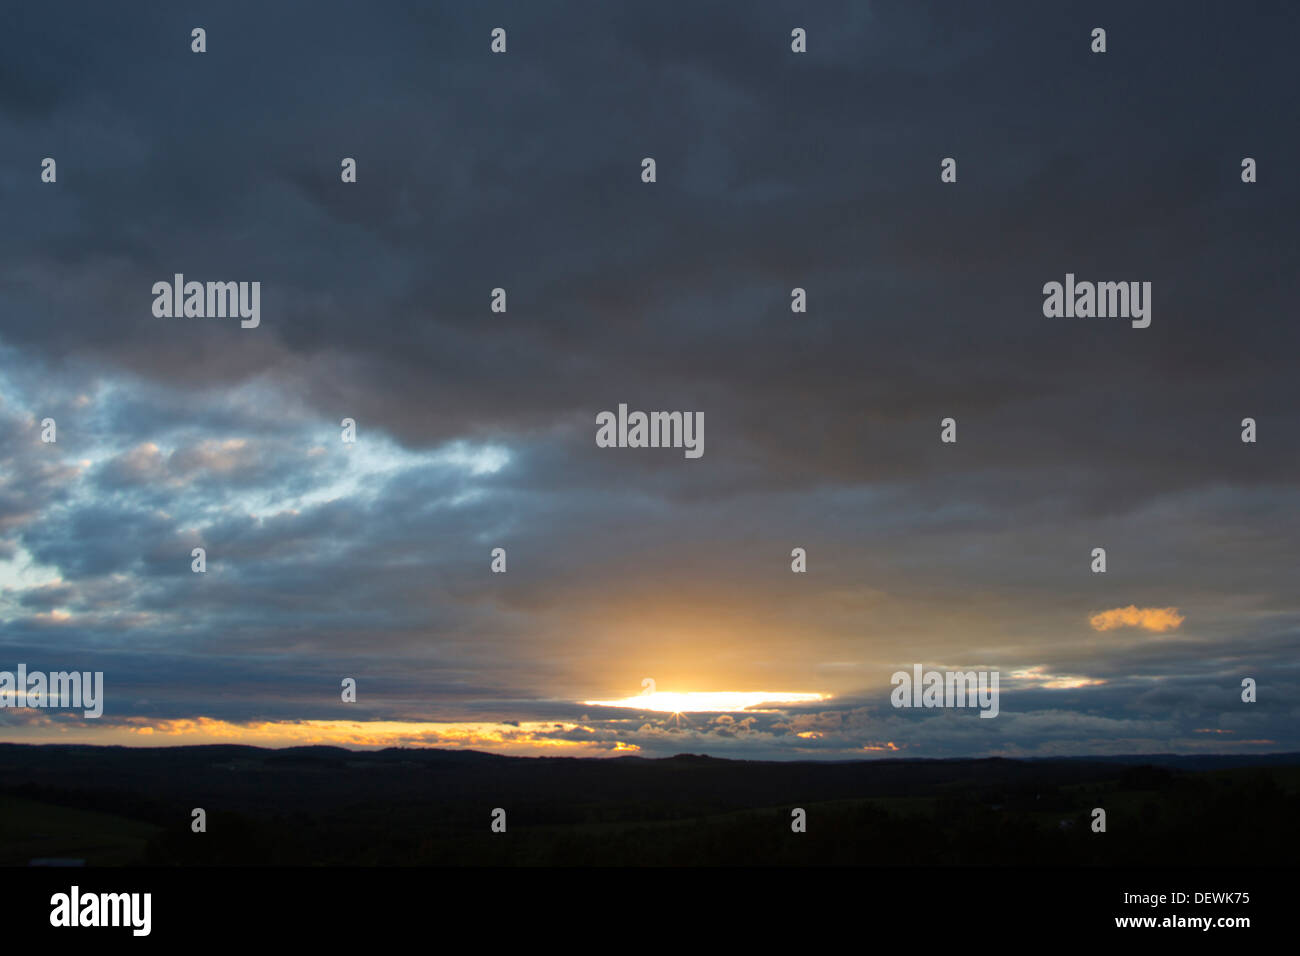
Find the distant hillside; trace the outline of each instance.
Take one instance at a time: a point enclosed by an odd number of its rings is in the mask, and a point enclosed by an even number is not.
[[[241,746],[145,748],[5,745],[0,745],[1,864],[23,864],[36,857],[83,856],[91,863],[430,864],[1080,863],[1292,863],[1300,844],[1300,754],[967,760],[879,760],[848,762],[757,762],[684,755],[668,758],[525,758],[426,748],[356,752],[329,746],[272,750]],[[208,833],[190,832],[190,812],[196,806],[207,810]],[[491,812],[498,807],[507,811],[507,833],[490,833]],[[1107,810],[1107,833],[1091,832],[1092,808]],[[807,833],[790,832],[793,808],[807,811]]]

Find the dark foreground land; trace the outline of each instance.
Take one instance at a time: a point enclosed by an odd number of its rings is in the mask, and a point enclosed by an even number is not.
[[[435,750],[349,751],[328,746],[271,750],[239,746],[134,748],[0,744],[0,865],[24,865],[41,858],[74,858],[91,865],[535,865],[1025,864],[1036,865],[1293,865],[1300,847],[1300,754],[1247,757],[1162,757],[1038,760],[887,760],[835,763],[750,762],[686,756],[663,759],[518,758]],[[207,833],[191,833],[191,811],[200,806],[207,812]],[[490,832],[493,808],[506,809],[507,833]],[[791,833],[791,810],[807,811],[807,833]],[[1106,809],[1107,833],[1091,831],[1092,808]]]

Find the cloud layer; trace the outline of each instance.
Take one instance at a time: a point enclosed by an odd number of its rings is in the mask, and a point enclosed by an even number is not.
[[[0,711],[5,740],[304,739],[515,745],[565,739],[590,750],[798,756],[1077,753],[1296,747],[1300,434],[1294,307],[1297,123],[1290,11],[1195,10],[1172,4],[980,9],[968,6],[761,3],[659,8],[519,4],[366,9],[323,3],[304,18],[253,5],[15,8],[0,43],[0,566],[0,668],[104,670],[109,702],[99,725],[50,712]],[[889,674],[913,666],[1002,671],[1003,711],[995,721],[888,708]],[[598,713],[576,702],[638,695],[646,677],[665,692],[778,690],[832,695],[829,703],[749,714]],[[1041,286],[1065,276],[1153,282],[1153,324],[1043,317]],[[595,447],[595,415],[618,406],[704,412],[707,453]],[[151,286],[179,271],[196,280],[260,280],[263,322],[153,317]],[[1094,24],[1106,24],[1112,52],[1088,53]],[[490,28],[509,29],[509,54],[488,53]],[[809,54],[789,53],[792,26],[807,27]],[[1240,183],[1241,157],[1258,158],[1259,183]],[[192,26],[208,29],[208,54],[189,53]],[[58,184],[39,182],[42,157],[58,159]],[[958,158],[958,183],[939,183],[944,156]],[[1260,681],[1258,704],[1239,702],[1245,676]],[[358,182],[339,182],[341,157],[357,158]],[[657,158],[659,182],[640,183],[642,157]],[[508,573],[488,571],[493,547],[508,549]],[[1257,444],[1238,440],[1245,416],[1260,423]],[[1105,546],[1109,571],[1091,574],[1089,553]],[[808,313],[789,311],[794,286],[808,290]],[[938,441],[946,416],[958,419],[958,443]],[[807,549],[808,573],[790,573],[793,547]],[[357,704],[340,702],[342,678],[357,680]],[[190,573],[194,547],[207,549],[208,572]],[[357,421],[357,443],[340,441],[341,419]],[[44,418],[57,420],[58,442],[40,442]],[[509,294],[506,314],[488,308],[496,287]]]

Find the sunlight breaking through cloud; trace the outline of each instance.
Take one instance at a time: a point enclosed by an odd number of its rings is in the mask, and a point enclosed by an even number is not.
[[[785,705],[817,702],[829,699],[829,694],[756,691],[752,692],[657,692],[620,699],[581,701],[586,706],[613,707],[669,713],[726,713],[765,709],[759,705]]]

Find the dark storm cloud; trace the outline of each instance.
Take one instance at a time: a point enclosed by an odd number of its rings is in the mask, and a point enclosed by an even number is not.
[[[389,715],[510,714],[510,699],[551,720],[575,717],[553,701],[639,680],[659,660],[681,668],[706,645],[708,675],[744,667],[743,682],[804,682],[846,664],[854,692],[876,694],[893,667],[927,659],[1076,674],[1111,683],[1056,695],[1040,709],[1116,715],[1125,702],[1104,689],[1141,672],[1199,678],[1211,648],[1222,669],[1275,665],[1296,640],[1297,450],[1294,300],[1297,94],[1290,67],[1298,16],[1284,5],[1239,13],[1177,5],[762,4],[313,6],[310,13],[239,4],[16,8],[0,41],[1,381],[0,558],[52,570],[14,570],[1,636],[13,652],[53,633],[146,676],[165,647],[172,716],[306,717],[365,654]],[[594,413],[618,406],[704,410],[704,458],[594,448]],[[1041,286],[1065,276],[1153,281],[1153,323],[1043,318]],[[179,271],[194,280],[260,280],[263,322],[255,331],[226,319],[155,319],[150,287]],[[1182,607],[1189,620],[1174,637],[1091,632],[1089,614],[1127,604]],[[363,469],[338,450],[343,416],[386,458]],[[239,675],[240,662],[293,690],[269,705]],[[945,722],[925,741],[937,750],[985,745],[981,721],[944,744]],[[33,437],[44,414],[60,420],[59,454]],[[791,546],[808,547],[813,574],[803,581],[787,571]],[[509,576],[485,575],[489,548],[509,544]],[[1096,24],[1109,29],[1110,53],[1090,55],[1086,38]],[[489,29],[509,28],[508,55],[487,53]],[[809,28],[809,54],[789,54],[791,26]],[[1104,544],[1109,574],[1088,575],[1087,554]],[[957,417],[959,444],[938,443],[939,419]],[[58,158],[58,186],[38,182],[40,158]],[[1237,441],[1245,415],[1261,422],[1258,445]],[[1260,183],[1239,182],[1244,155],[1260,160]],[[958,184],[938,182],[943,156],[959,159]],[[341,157],[358,158],[359,182],[339,183]],[[209,574],[189,573],[194,546],[209,549]],[[639,183],[641,157],[658,160],[659,183]],[[208,54],[188,52],[194,25],[208,29]],[[790,313],[791,287],[808,289],[809,313]],[[509,312],[489,313],[489,291],[507,288]],[[478,468],[486,445],[502,450],[506,463]]]

